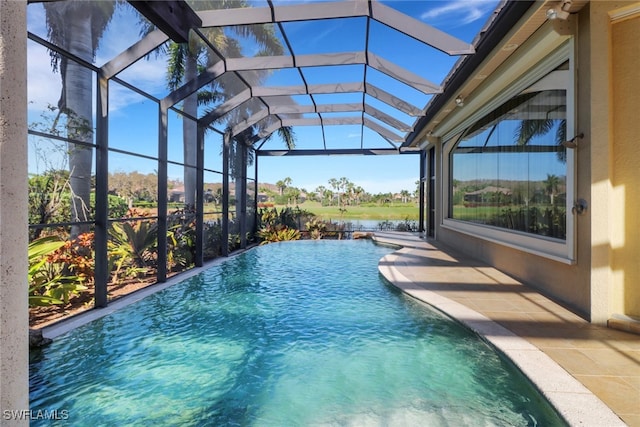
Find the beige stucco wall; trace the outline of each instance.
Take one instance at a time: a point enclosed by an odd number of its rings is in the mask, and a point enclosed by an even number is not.
[[[640,317],[640,121],[637,116],[640,109],[640,3],[630,15],[613,21],[611,25],[612,69],[611,79],[612,97],[612,125],[613,129],[612,148],[612,225],[612,293],[611,310],[616,313]]]
[[[28,409],[28,323],[27,300],[27,219],[25,213],[27,209],[27,148],[26,111],[27,107],[26,84],[26,1],[0,0],[0,426],[28,425],[28,420],[23,416],[12,416],[4,411],[23,411]]]
[[[589,153],[590,185],[591,256],[592,260],[591,273],[591,318],[598,323],[604,323],[613,313],[630,314],[628,301],[635,299],[629,292],[632,286],[627,286],[630,272],[635,269],[629,263],[634,263],[637,279],[637,260],[630,259],[634,246],[631,237],[634,221],[628,216],[634,214],[638,199],[628,187],[634,179],[637,187],[637,171],[640,165],[630,166],[634,158],[633,148],[619,132],[625,132],[621,123],[630,117],[622,115],[622,106],[618,106],[621,95],[625,98],[633,92],[628,82],[626,88],[630,93],[624,94],[619,91],[617,97],[614,93],[615,73],[627,80],[633,77],[628,67],[634,65],[625,60],[620,65],[613,62],[613,27],[611,15],[614,11],[623,9],[638,3],[625,1],[592,1],[582,15],[582,20],[585,31],[581,38],[582,50],[588,53],[589,59],[583,67],[581,82],[589,92],[589,102],[583,106],[583,119],[590,118],[584,122],[585,132],[590,135],[590,143],[583,149]],[[632,114],[631,121],[637,122],[636,114]],[[615,130],[617,120],[619,129],[617,136]],[[622,170],[616,173],[616,169],[621,166]],[[618,81],[615,86],[621,88]],[[635,167],[635,172],[628,173]],[[637,79],[637,67],[635,73]]]

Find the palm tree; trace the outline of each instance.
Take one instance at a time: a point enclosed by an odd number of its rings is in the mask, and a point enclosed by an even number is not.
[[[324,199],[327,188],[325,187],[321,185],[322,186],[318,186],[315,190],[316,194],[318,194],[320,198],[320,202],[323,207],[324,203]]]
[[[169,47],[169,60],[167,76],[169,90],[175,90],[183,84],[196,78],[198,72],[217,62],[219,58],[211,55],[207,46],[192,36],[187,44],[171,43]],[[206,88],[202,88],[197,94],[192,94],[183,100],[182,109],[186,115],[197,117],[198,104],[205,104],[219,100],[223,101],[238,93],[245,88],[240,79],[217,79]],[[270,25],[241,25],[228,28],[239,38],[251,38],[260,48],[258,56],[283,55],[283,48]],[[241,47],[237,39],[231,38],[223,27],[204,28],[202,32],[221,54],[227,57],[241,57]],[[196,165],[196,144],[197,124],[191,120],[185,120],[183,124],[183,138],[184,160],[186,164]],[[242,164],[249,164],[253,162],[252,153],[248,150],[237,150],[236,144],[230,144],[231,172],[235,175],[239,172]],[[250,6],[243,0],[216,0],[192,2],[199,9],[239,8]],[[195,205],[196,168],[185,167],[184,177],[185,189],[185,205]],[[244,114],[252,115],[260,107],[255,103],[247,102],[244,109],[237,108],[225,118],[228,129]],[[295,144],[295,137],[291,128],[280,128],[277,132],[291,150]],[[251,128],[238,135],[233,136],[237,143],[246,145],[256,132],[256,129]],[[268,72],[244,73],[247,82],[253,85],[263,80]],[[236,185],[236,192],[243,190]]]
[[[354,192],[356,205],[360,205],[362,195],[363,195],[365,191],[364,190],[361,186],[357,186],[354,188]]]
[[[549,194],[550,198],[550,204],[553,205],[554,203],[554,197],[558,190],[560,182],[560,178],[553,174],[547,174],[547,178],[544,182],[545,191]]]
[[[74,55],[90,62],[94,59],[99,42],[107,26],[114,14],[116,3],[112,1],[80,1],[44,2],[49,41]],[[83,142],[91,143],[93,138],[92,97],[92,74],[91,70],[50,50],[54,71],[59,71],[62,79],[62,90],[58,105],[58,115],[64,114],[66,118],[66,132],[68,138]],[[91,170],[93,154],[92,148],[69,142],[68,149],[70,177],[72,221],[88,221],[91,187]],[[83,232],[88,231],[88,225],[73,225],[69,237],[74,238]]]
[[[276,186],[278,187],[280,195],[282,196],[287,187],[292,184],[292,179],[289,177],[287,177],[282,180],[280,180],[276,182]]]

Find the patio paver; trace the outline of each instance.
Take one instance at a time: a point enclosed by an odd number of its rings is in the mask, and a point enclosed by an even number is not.
[[[571,425],[603,427],[617,425],[640,426],[640,335],[593,325],[527,286],[496,269],[411,233],[387,232],[375,232],[374,240],[380,243],[396,245],[401,249],[381,259],[378,269],[389,281],[407,293],[433,306],[465,324],[480,334],[509,357],[537,386]]]

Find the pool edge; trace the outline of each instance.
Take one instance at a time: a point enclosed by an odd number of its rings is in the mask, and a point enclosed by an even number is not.
[[[41,328],[43,337],[52,340],[77,328],[108,315],[161,291],[173,286],[206,270],[251,249],[256,246],[234,252],[227,257],[218,257],[207,262],[201,267],[195,267],[175,275],[167,279],[167,281],[155,283],[112,301],[105,308],[94,308],[60,320],[56,322]]]
[[[541,393],[570,426],[627,426],[614,411],[568,372],[536,346],[494,321],[466,306],[427,289],[422,288],[400,272],[394,263],[402,256],[397,251],[383,257],[378,263],[378,270],[386,280],[406,294],[439,310],[458,321],[485,339],[506,357],[536,386]],[[404,249],[404,245],[387,240],[383,237],[374,236],[374,241],[378,243],[394,244]]]

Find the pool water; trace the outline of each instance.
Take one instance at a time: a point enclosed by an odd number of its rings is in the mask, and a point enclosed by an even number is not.
[[[558,415],[521,374],[478,337],[454,321],[403,294],[387,283],[377,272],[377,261],[392,250],[366,241],[308,241],[274,244],[255,248],[128,307],[58,338],[52,345],[33,355],[30,367],[31,411],[66,411],[56,425],[127,426],[489,426],[566,425]],[[31,425],[48,425],[51,421],[34,418]]]

